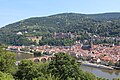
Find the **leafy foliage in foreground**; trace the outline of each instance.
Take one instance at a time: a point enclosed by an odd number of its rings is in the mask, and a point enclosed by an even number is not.
[[[4,73],[0,71],[0,80],[14,80],[12,75],[5,73]]]
[[[15,54],[11,52],[5,50],[5,47],[4,49],[1,45],[0,48],[0,71],[7,73],[14,73],[15,71],[15,67],[16,69],[15,64],[15,60],[16,62],[15,58]]]
[[[46,71],[46,67],[44,67],[48,64],[39,63],[35,63],[31,61],[27,60],[23,60],[23,62],[22,60],[19,66],[18,65],[18,70],[15,75],[17,79],[22,80],[33,80],[35,78],[44,78],[45,76]]]
[[[60,80],[105,80],[107,79],[97,77],[91,73],[82,71],[79,66],[76,62],[74,58],[69,55],[65,53],[57,53],[59,54],[55,54],[55,59],[49,63],[48,72],[55,76],[55,77],[59,77]]]

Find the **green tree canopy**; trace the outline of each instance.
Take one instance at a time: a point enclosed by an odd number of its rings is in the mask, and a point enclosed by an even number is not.
[[[5,73],[4,73],[0,71],[0,80],[14,80],[12,75]]]
[[[15,71],[15,60],[16,62],[15,58],[15,54],[11,52],[4,50],[6,49],[0,46],[0,71],[8,73],[14,73]]]
[[[22,60],[18,67],[18,70],[15,75],[16,79],[23,80],[32,80],[39,77],[44,77],[45,73],[46,75],[46,69],[47,71],[46,66],[47,68],[47,63],[43,64],[44,63],[34,63],[33,61],[29,60]]]
[[[54,77],[59,77],[60,79],[61,80],[92,80],[96,79],[97,80],[96,76],[90,73],[82,71],[79,66],[76,62],[74,58],[73,58],[69,55],[65,53],[57,53],[59,54],[55,54],[55,59],[54,60],[50,62],[48,69],[49,73],[51,73],[51,74],[56,76]]]

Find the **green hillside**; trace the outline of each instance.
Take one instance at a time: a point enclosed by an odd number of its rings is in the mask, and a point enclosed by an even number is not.
[[[27,19],[22,20],[18,22],[7,25],[6,26],[1,28],[0,31],[0,43],[13,44],[14,42],[16,43],[20,43],[23,41],[21,40],[26,40],[25,44],[32,44],[32,42],[28,42],[25,37],[26,36],[28,36],[37,35],[37,36],[46,34],[56,32],[71,32],[81,34],[86,32],[91,33],[95,35],[104,36],[116,36],[114,37],[120,36],[120,13],[114,13],[96,14],[86,14],[68,13],[64,13],[62,14],[58,14],[50,16],[42,17],[34,17]],[[25,35],[15,35],[19,32],[21,32]],[[28,32],[25,34],[23,33]]]

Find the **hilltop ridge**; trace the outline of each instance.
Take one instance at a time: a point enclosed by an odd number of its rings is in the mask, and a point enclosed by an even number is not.
[[[19,37],[15,34],[19,32],[20,32],[24,33],[25,31],[30,34],[33,35],[42,35],[47,33],[62,32],[72,32],[81,33],[86,32],[97,35],[102,36],[112,36],[119,37],[120,35],[120,13],[110,13],[92,14],[88,14],[70,13],[63,13],[61,14],[57,14],[49,16],[43,17],[34,17],[26,19],[10,24],[7,25],[1,28],[0,29],[0,43],[6,43],[11,42],[11,38],[14,38]],[[35,30],[35,34],[34,32]]]

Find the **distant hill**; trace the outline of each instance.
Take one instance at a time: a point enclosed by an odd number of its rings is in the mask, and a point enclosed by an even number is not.
[[[17,40],[15,39],[18,38],[17,42],[18,41],[19,43],[19,36],[21,39],[21,35],[15,35],[19,32],[21,32],[25,35],[22,35],[22,39],[24,39],[24,36],[39,35],[48,34],[46,33],[61,32],[74,32],[79,33],[86,32],[102,36],[120,36],[120,13],[112,13],[94,14],[87,14],[69,13],[62,13],[64,14],[59,14],[43,17],[34,17],[26,19],[20,21],[15,23],[9,24],[1,28],[0,29],[0,43],[4,43],[11,44],[11,41]],[[24,34],[25,33],[27,34]]]

